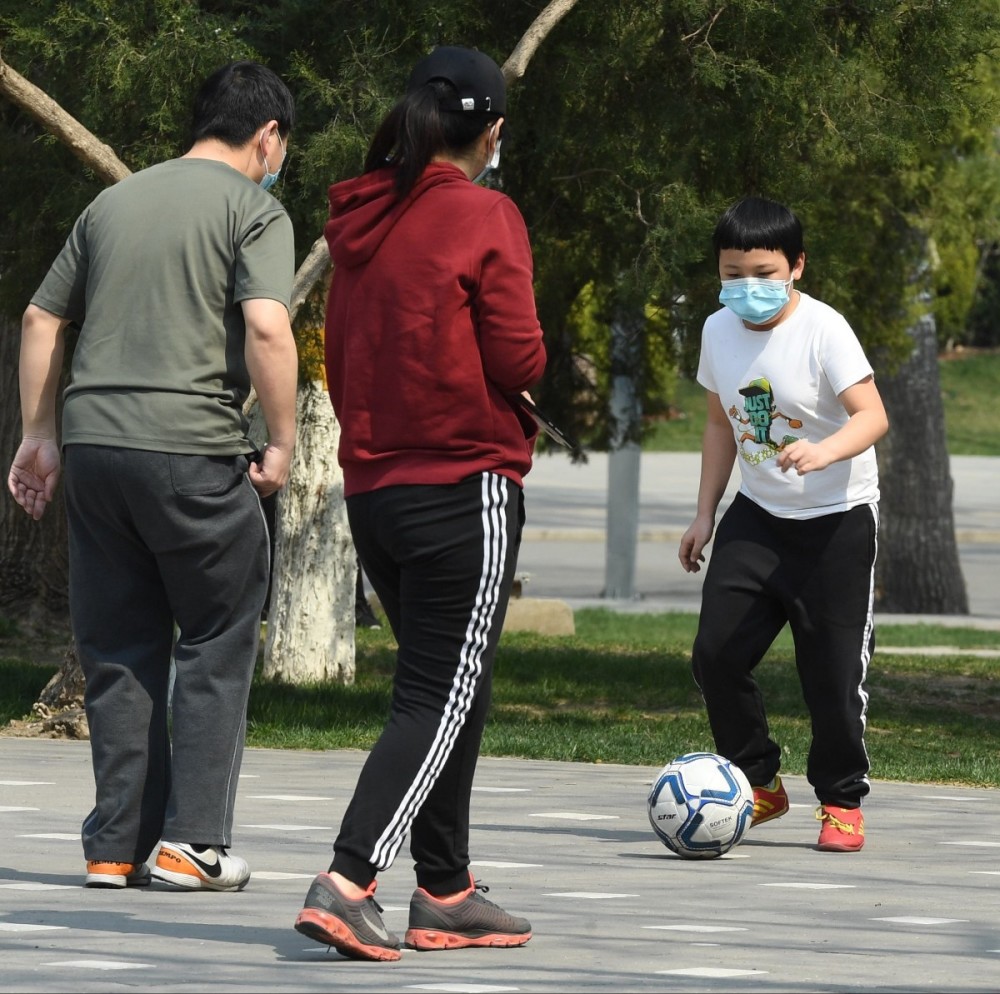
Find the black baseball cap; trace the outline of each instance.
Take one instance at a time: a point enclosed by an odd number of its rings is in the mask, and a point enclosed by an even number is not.
[[[433,80],[441,79],[451,83],[457,91],[457,98],[443,102],[440,108],[451,111],[476,111],[504,115],[506,111],[506,83],[499,66],[488,56],[477,50],[454,46],[439,46],[415,65],[407,85],[407,92],[411,92]]]

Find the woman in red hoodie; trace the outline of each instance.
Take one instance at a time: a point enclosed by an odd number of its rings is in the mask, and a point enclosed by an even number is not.
[[[536,427],[514,400],[541,379],[546,357],[533,294],[531,249],[522,215],[510,198],[475,181],[498,163],[506,100],[504,76],[494,61],[476,50],[442,46],[416,64],[404,95],[376,131],[361,176],[332,186],[326,235],[334,265],[325,328],[327,382],[341,431],[339,453],[353,543],[399,644],[390,719],[366,761],[336,840],[330,870],[315,877],[295,925],[298,931],[359,959],[396,960],[401,942],[386,929],[374,898],[377,873],[389,869],[408,834],[416,876],[404,945],[417,950],[521,945],[531,939],[531,924],[486,900],[469,870],[469,813],[472,784],[491,695],[492,667],[513,582],[523,519],[523,476],[530,470]]]

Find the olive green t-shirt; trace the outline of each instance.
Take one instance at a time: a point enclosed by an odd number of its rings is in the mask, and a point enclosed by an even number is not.
[[[289,305],[294,272],[294,247],[291,220],[278,201],[234,168],[212,159],[173,159],[138,172],[100,193],[79,217],[65,245],[31,302],[80,326],[63,411],[62,444],[93,444],[178,453],[230,455],[252,451],[242,407],[251,383],[245,363],[245,325],[240,302],[265,297]]]

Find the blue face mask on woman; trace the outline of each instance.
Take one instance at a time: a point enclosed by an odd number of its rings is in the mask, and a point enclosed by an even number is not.
[[[789,301],[789,292],[793,279],[787,281],[752,277],[735,279],[722,281],[722,288],[719,295],[719,302],[728,307],[742,319],[752,324],[765,324],[776,316]]]
[[[498,136],[491,158],[484,168],[472,181],[477,183],[491,171],[495,170],[499,167],[500,159],[500,149],[502,140]]]

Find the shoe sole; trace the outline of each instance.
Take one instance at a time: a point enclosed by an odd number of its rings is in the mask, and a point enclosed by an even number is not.
[[[481,936],[471,936],[460,933],[426,929],[408,929],[403,943],[409,948],[421,951],[428,951],[475,947],[511,948],[523,945],[531,939],[532,932],[517,934],[489,933]]]
[[[863,839],[860,844],[845,844],[837,842],[817,843],[817,849],[826,852],[855,852],[863,848],[864,843]]]
[[[335,916],[317,909],[305,908],[297,916],[294,926],[295,930],[316,941],[333,947],[349,958],[379,961],[395,961],[401,958],[400,950],[394,948],[367,944],[363,943],[343,921]]]
[[[109,874],[88,874],[85,881],[84,886],[89,888],[106,889],[123,889],[127,887],[143,887],[151,885],[150,874],[130,879],[123,875]]]
[[[152,870],[152,876],[161,881],[169,883],[187,890],[208,890],[220,892],[229,891],[242,891],[249,882],[249,878],[236,884],[219,884],[195,874],[173,871],[157,867]]]

